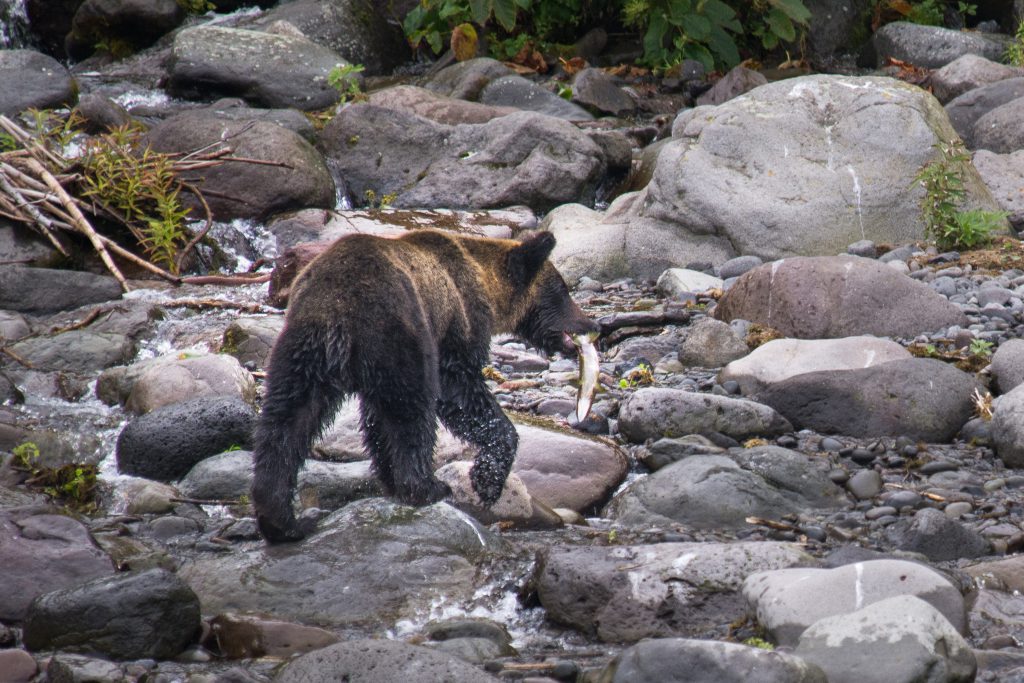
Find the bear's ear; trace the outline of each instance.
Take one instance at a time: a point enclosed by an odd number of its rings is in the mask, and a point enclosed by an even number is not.
[[[515,285],[525,287],[534,279],[555,246],[555,238],[551,233],[546,231],[533,234],[509,251],[507,263],[509,277]]]

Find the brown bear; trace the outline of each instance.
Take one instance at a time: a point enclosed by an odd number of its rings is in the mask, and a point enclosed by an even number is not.
[[[488,361],[491,335],[509,332],[548,352],[575,353],[571,336],[598,331],[570,297],[567,285],[547,259],[556,241],[549,232],[536,233],[521,241],[464,236],[419,229],[394,240],[361,234],[343,237],[304,269],[293,287],[284,328],[270,355],[265,397],[255,432],[253,499],[260,531],[269,542],[299,541],[315,524],[295,517],[291,506],[299,469],[313,443],[345,398],[357,393],[361,399],[361,427],[364,444],[385,491],[403,503],[426,506],[451,494],[448,486],[434,478],[432,463],[437,418],[457,436],[480,450],[470,473],[472,487],[486,506],[498,500],[517,451],[517,432],[484,383],[482,368]]]

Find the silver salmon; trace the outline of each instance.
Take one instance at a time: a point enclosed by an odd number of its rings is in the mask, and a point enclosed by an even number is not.
[[[579,380],[580,384],[577,397],[576,417],[580,423],[589,415],[593,400],[598,387],[600,369],[598,352],[594,342],[598,335],[595,331],[590,333],[573,335],[572,341],[578,349],[579,363]]]

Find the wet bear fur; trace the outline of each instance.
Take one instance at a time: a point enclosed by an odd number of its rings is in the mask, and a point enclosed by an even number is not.
[[[432,459],[438,418],[454,435],[479,448],[470,476],[474,490],[486,506],[498,500],[518,449],[517,432],[486,386],[481,370],[489,361],[489,341],[494,334],[511,333],[548,352],[574,353],[570,335],[598,329],[571,299],[565,281],[547,259],[556,241],[549,232],[536,233],[521,241],[461,236],[421,229],[395,239],[355,234],[340,239],[302,271],[292,290],[285,326],[270,355],[265,396],[255,433],[253,501],[261,534],[270,542],[298,541],[313,529],[313,521],[296,519],[292,505],[298,471],[313,444],[347,396],[360,396],[362,440],[386,493],[407,504],[426,505],[448,497],[449,487],[434,477]]]

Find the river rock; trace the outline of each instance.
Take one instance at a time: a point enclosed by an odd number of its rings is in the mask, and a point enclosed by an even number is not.
[[[228,161],[205,170],[198,189],[210,191],[205,197],[216,220],[239,218],[264,219],[273,213],[307,207],[330,207],[334,205],[334,183],[324,161],[312,146],[296,133],[265,121],[229,121],[209,112],[195,111],[176,115],[153,127],[143,139],[142,144],[151,146],[154,151],[169,153],[186,153],[212,145],[227,145],[235,156],[274,162],[270,165]],[[202,209],[185,194],[182,199],[193,208],[193,216],[202,215]]]
[[[304,507],[315,507],[330,511],[337,510],[353,500],[382,495],[381,486],[372,471],[369,460],[343,463],[327,462],[307,459],[299,472],[297,490],[298,497]],[[206,500],[235,499],[250,495],[252,483],[252,452],[243,450],[237,450],[218,454],[200,461],[182,478],[178,485],[183,494],[189,497]]]
[[[658,277],[656,286],[659,292],[668,296],[681,297],[688,294],[697,294],[723,288],[724,282],[722,278],[695,270],[680,268],[669,268]]]
[[[975,54],[965,54],[933,72],[930,79],[933,93],[940,102],[944,104],[964,93],[984,85],[1010,78],[1024,76],[1024,69],[999,63]]]
[[[983,115],[976,121],[971,135],[974,148],[987,150],[999,154],[1008,154],[1024,149],[1024,133],[1020,129],[1019,123],[1024,115],[1024,97],[1019,97],[995,108]]]
[[[973,156],[973,162],[979,173],[991,191],[1000,208],[1009,213],[1008,220],[1013,228],[1019,232],[1024,230],[1024,149],[1010,154],[997,154],[983,149],[975,152]]]
[[[833,339],[780,339],[772,340],[758,347],[744,357],[731,362],[723,368],[718,377],[719,382],[733,381],[738,382],[742,395],[754,395],[768,387],[792,377],[811,372],[828,370],[837,371],[870,367],[890,361],[911,358],[910,353],[901,345],[888,339],[866,335]]]
[[[738,589],[745,578],[755,572],[788,567],[810,560],[797,545],[773,542],[738,543],[664,543],[653,545],[577,548],[557,547],[541,550],[535,577],[539,599],[550,619],[594,635],[606,642],[632,642],[642,638],[687,635],[728,622],[743,612]]]
[[[714,316],[727,322],[739,318],[766,325],[789,337],[808,339],[834,338],[862,334],[909,337],[944,329],[953,325],[968,326],[967,318],[959,307],[926,285],[899,273],[878,261],[852,256],[795,257],[767,263],[744,274],[721,298]]]
[[[974,412],[972,394],[977,385],[972,376],[936,359],[908,358],[860,369],[818,371],[797,375],[768,386],[757,394],[757,399],[772,407],[798,428],[808,428],[822,433],[864,437],[888,435],[903,436],[928,442],[949,442]]]
[[[752,90],[757,87],[767,84],[768,80],[764,75],[757,71],[739,65],[734,67],[714,84],[709,90],[696,99],[697,106],[710,105],[719,105]]]
[[[1016,77],[998,81],[966,92],[947,103],[945,109],[952,125],[956,132],[964,141],[968,148],[975,149],[974,130],[976,122],[986,114],[1007,103],[1024,96],[1024,77]]]
[[[177,0],[85,0],[77,9],[72,20],[71,29],[64,42],[65,49],[72,58],[82,59],[92,53],[99,44],[105,44],[108,52],[133,51],[153,44],[160,37],[180,24],[185,17],[185,9]]]
[[[200,397],[234,397],[250,403],[255,401],[256,387],[252,375],[240,365],[237,359],[227,354],[191,354],[168,355],[105,371],[97,382],[97,395],[109,404],[123,403],[127,411],[137,414],[144,414],[161,407]]]
[[[585,513],[606,500],[625,478],[629,468],[628,459],[622,451],[607,441],[523,424],[515,424],[519,438],[519,446],[512,471],[522,480],[530,494],[551,508],[566,508]]]
[[[1010,392],[1024,381],[1024,340],[1017,338],[1006,341],[999,345],[992,357],[991,364],[989,370],[999,392],[1005,394]]]
[[[600,115],[605,114],[620,117],[630,115],[636,111],[636,102],[616,84],[613,78],[600,69],[592,68],[585,68],[577,73],[573,79],[572,86],[572,101],[588,110],[595,111]]]
[[[900,560],[882,559],[850,564],[832,569],[800,568],[783,569],[753,574],[744,581],[742,591],[751,608],[755,610],[758,624],[768,632],[777,645],[788,647],[795,646],[804,630],[822,618],[853,613],[873,603],[898,595],[912,595],[932,605],[961,633],[966,633],[966,607],[960,591],[942,575],[922,564]]]
[[[10,346],[11,350],[30,364],[35,371],[60,371],[72,373],[85,374],[130,361],[135,352],[135,344],[131,339],[121,334],[80,329],[67,331],[51,337],[29,337]]]
[[[773,82],[712,109],[685,110],[674,122],[672,142],[663,147],[650,182],[643,190],[618,197],[603,215],[591,216],[574,208],[552,211],[543,224],[559,238],[574,232],[590,251],[574,257],[589,258],[590,269],[574,266],[571,274],[603,278],[605,271],[651,279],[667,268],[698,261],[720,264],[742,253],[770,260],[797,255],[835,254],[863,238],[879,243],[910,242],[923,238],[919,187],[909,182],[924,164],[936,157],[935,143],[955,134],[935,99],[919,88],[890,78],[813,75]],[[965,169],[968,205],[991,209],[997,206],[973,168]],[[555,263],[563,267],[567,252],[555,250]],[[900,130],[901,135],[878,137],[877,130]]]
[[[827,675],[830,683],[908,683],[925,680],[940,683],[968,682],[974,680],[976,660],[970,647],[938,610],[917,597],[906,595],[892,597],[872,604],[851,614],[827,617],[810,626],[803,634],[793,654],[820,667]]]
[[[32,268],[15,265],[5,265],[0,271],[0,309],[39,315],[77,308],[83,306],[118,299],[122,293],[119,283],[112,277],[79,271],[57,270],[42,268]]]
[[[991,430],[993,443],[997,454],[1006,466],[1014,468],[1024,467],[1024,384],[1017,387],[997,398],[993,403],[993,414],[991,422]]]
[[[200,26],[182,30],[175,36],[167,86],[171,93],[188,98],[219,96],[238,96],[258,106],[277,108],[293,107],[302,110],[324,109],[339,101],[339,91],[329,83],[327,77],[333,67],[346,65],[345,60],[335,52],[304,37],[216,26]]]
[[[51,57],[29,49],[2,49],[0,53],[0,114],[12,117],[29,108],[50,109],[73,105],[77,94],[77,86],[69,71],[57,61]]]
[[[0,592],[0,618],[6,622],[24,620],[30,601],[40,594],[75,586],[89,580],[113,575],[114,567],[109,557],[97,548],[83,524],[67,515],[45,513],[23,508],[0,512],[0,563],[3,567],[5,589]]]
[[[5,649],[0,651],[0,670],[5,672],[6,680],[12,683],[28,683],[34,679],[38,671],[38,667],[34,659],[28,652],[18,649]]]
[[[975,54],[992,61],[1000,61],[1006,46],[1005,39],[1001,40],[996,36],[974,31],[967,32],[935,26],[929,26],[902,21],[888,23],[875,32],[872,39],[879,67],[885,66],[891,58],[929,69],[938,69],[966,54]]]
[[[256,369],[265,367],[271,350],[284,325],[284,318],[280,316],[268,316],[264,317],[250,317],[240,318],[230,323],[225,330],[220,352],[235,357],[244,367]]]
[[[80,96],[73,112],[82,119],[84,128],[88,133],[99,134],[108,132],[122,126],[130,125],[133,119],[126,109],[108,97],[95,93],[87,93]]]
[[[709,455],[693,455],[658,470],[654,473],[631,484],[615,497],[605,511],[605,515],[624,525],[638,527],[670,527],[680,524],[699,529],[742,529],[747,527],[747,518],[753,516],[775,520],[811,507],[827,509],[845,505],[845,499],[838,488],[828,480],[824,472],[801,456],[805,477],[799,477],[800,470],[791,463],[783,463],[782,472],[789,475],[788,481],[776,482],[769,475],[774,469],[763,461],[746,470],[728,457]],[[812,485],[804,487],[802,480],[811,479]]]
[[[200,607],[198,598],[184,581],[176,575],[163,569],[152,569],[147,571],[126,573],[47,593],[36,598],[29,607],[24,624],[23,636],[26,647],[31,650],[55,649],[104,655],[113,659],[168,658],[174,657],[196,638],[200,629]]]
[[[119,470],[125,473],[162,481],[172,481],[184,476],[197,462],[235,446],[251,447],[251,432],[256,413],[251,406],[237,398],[215,397],[201,397],[162,407],[133,419],[123,429],[117,439],[116,454]]]
[[[663,683],[751,683],[755,681],[766,683],[826,683],[827,679],[820,668],[788,653],[757,648],[736,643],[676,638],[660,638],[643,641],[624,650],[602,672],[600,683],[646,683],[652,681]]]
[[[434,75],[426,82],[425,87],[433,91],[449,97],[473,101],[477,101],[483,88],[493,80],[514,74],[512,69],[500,61],[486,57],[479,57],[462,62],[457,62],[446,67]]]
[[[931,560],[936,562],[983,556],[991,552],[991,545],[979,532],[933,508],[924,508],[916,512],[912,519],[904,520],[887,528],[887,532],[891,541],[900,549],[921,554]]]
[[[679,347],[678,359],[683,365],[709,368],[720,367],[747,355],[750,350],[745,341],[727,323],[711,318],[705,317],[697,320],[690,325]]]
[[[278,657],[286,659],[294,655],[327,647],[339,641],[338,635],[324,629],[252,615],[229,613],[217,614],[210,622],[210,631],[221,655],[233,659],[244,659],[262,657]]]
[[[389,110],[369,104],[357,104],[341,110],[322,131],[320,147],[343,178],[354,201],[365,202],[367,190],[379,198],[393,193],[391,205],[397,208],[440,207],[475,209],[523,204],[541,212],[568,201],[592,198],[608,166],[599,147],[585,134],[568,122],[531,112],[519,112],[480,124],[449,126],[400,110]]]
[[[12,264],[23,264],[27,266],[42,267],[57,265],[61,256],[46,239],[32,230],[26,229],[23,225],[12,222],[4,218],[0,218],[0,260],[6,261]]]
[[[299,135],[304,139],[312,143],[316,141],[317,133],[310,119],[296,108],[266,108],[252,107],[243,99],[236,97],[225,97],[214,102],[201,110],[221,119],[236,121],[262,121],[276,124]]]
[[[775,436],[791,430],[789,422],[768,406],[746,400],[665,388],[642,388],[628,398],[621,407],[619,417],[619,429],[629,441],[640,442],[650,438],[677,437],[692,434],[723,433],[739,440],[756,436]]]
[[[439,123],[451,125],[464,124],[480,124],[519,110],[512,107],[494,106],[443,96],[429,89],[411,85],[400,85],[372,92],[369,96],[369,103],[383,108],[404,110]]]
[[[410,49],[401,27],[406,13],[397,9],[397,4],[381,5],[373,0],[297,0],[286,3],[267,2],[275,6],[254,22],[254,27],[269,28],[278,22],[287,22],[309,39],[340,55],[350,63],[364,66],[366,76],[390,74],[395,68],[408,64],[411,59]],[[413,7],[406,2],[406,12]]]
[[[486,105],[507,107],[540,113],[550,117],[572,121],[588,121],[594,118],[586,109],[559,96],[555,93],[518,75],[509,75],[492,80],[483,87],[479,94],[479,102]]]
[[[197,592],[206,612],[215,613],[229,610],[273,614],[276,618],[334,628],[359,627],[378,632],[392,627],[397,620],[425,613],[443,595],[447,605],[468,602],[487,577],[481,576],[478,565],[487,555],[503,546],[503,541],[464,513],[444,503],[419,508],[397,505],[379,497],[355,502],[321,520],[319,532],[300,543],[268,549],[261,545],[222,555],[207,553],[185,561],[179,572]]]
[[[1006,558],[988,561],[982,561],[964,568],[965,572],[974,579],[979,587],[1003,592],[1011,594],[1019,594],[1024,591],[1024,556],[1016,555]]]
[[[475,666],[455,657],[430,648],[387,639],[359,639],[333,645],[301,656],[287,663],[275,679],[276,683],[329,683],[342,680],[349,681],[456,681],[468,683],[492,683],[499,681]]]

